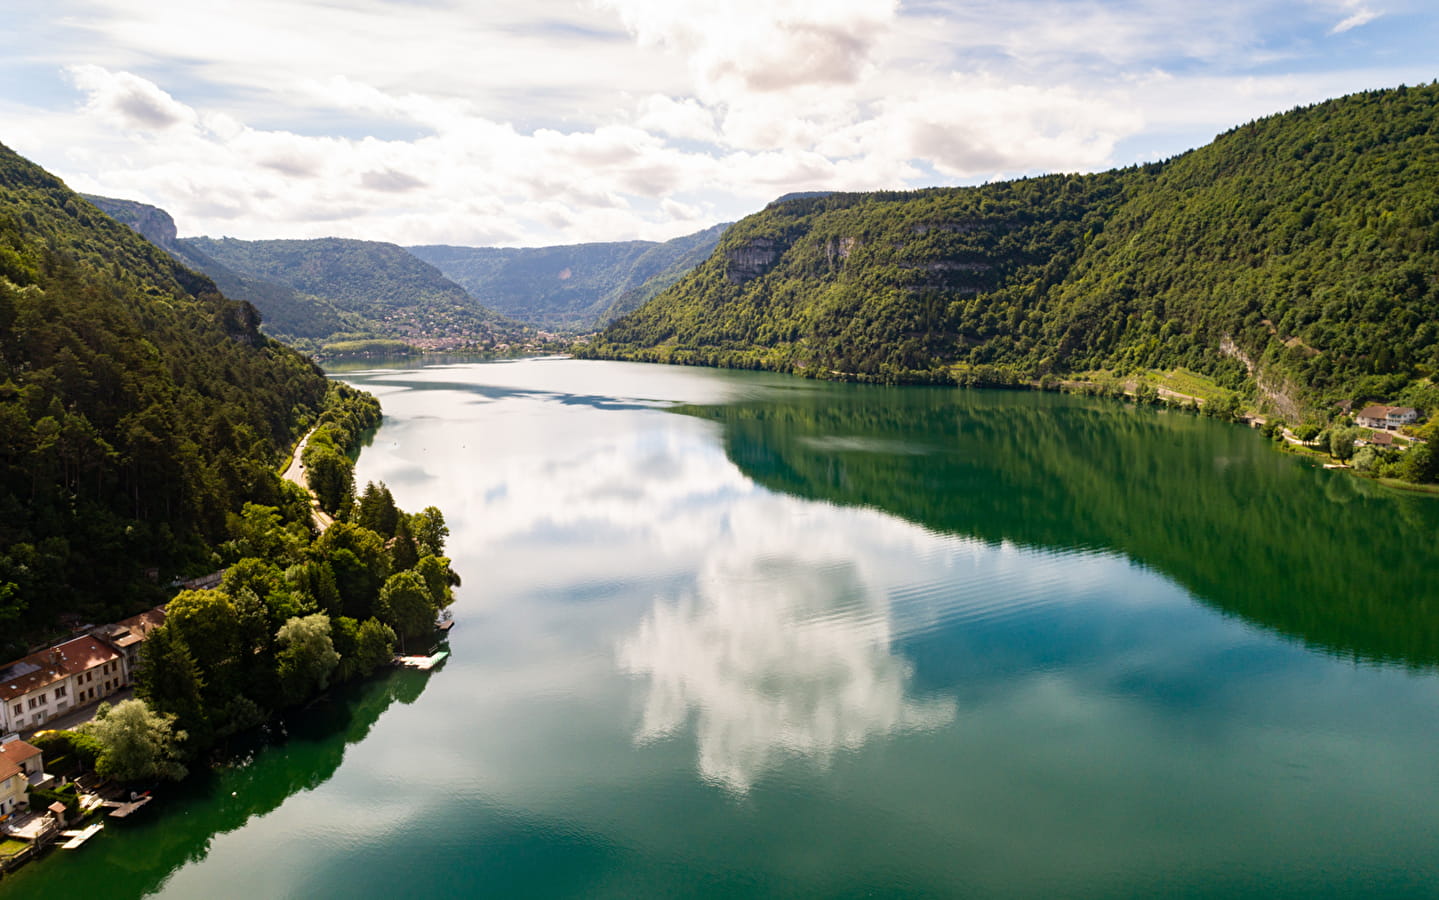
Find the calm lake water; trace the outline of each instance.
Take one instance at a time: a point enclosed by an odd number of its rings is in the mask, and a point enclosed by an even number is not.
[[[145,820],[110,827],[78,853],[59,854],[0,883],[4,897],[790,896],[1187,897],[1439,896],[1439,501],[1395,494],[1271,451],[1257,433],[1184,415],[1058,395],[823,384],[759,374],[564,359],[352,371],[340,377],[381,397],[386,421],[359,461],[359,480],[386,480],[403,508],[443,507],[461,577],[451,658],[433,673],[393,672],[298,718],[236,766],[187,782]]]

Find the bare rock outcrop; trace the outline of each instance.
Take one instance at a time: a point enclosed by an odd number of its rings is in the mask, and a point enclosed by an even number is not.
[[[759,277],[771,269],[778,260],[783,250],[778,241],[771,238],[754,238],[739,246],[725,250],[726,264],[726,277],[733,284],[740,285]]]

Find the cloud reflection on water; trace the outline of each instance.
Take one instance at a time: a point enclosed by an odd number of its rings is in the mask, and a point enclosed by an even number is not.
[[[918,700],[906,698],[911,666],[891,651],[892,627],[888,598],[865,580],[859,566],[848,560],[796,551],[756,554],[757,545],[730,545],[707,558],[695,592],[674,603],[658,598],[633,635],[621,642],[618,654],[622,670],[651,679],[637,740],[642,743],[677,734],[694,714],[701,776],[737,794],[745,794],[760,776],[787,756],[798,756],[826,765],[837,751],[857,749],[873,737],[911,730],[928,730],[949,724],[956,714],[956,702],[948,698]]]

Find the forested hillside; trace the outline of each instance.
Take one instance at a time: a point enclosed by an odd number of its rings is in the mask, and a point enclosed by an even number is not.
[[[445,277],[440,271],[393,244],[338,238],[250,241],[227,238],[182,238],[179,244],[248,277],[283,286],[301,294],[327,300],[334,308],[361,318],[376,335],[423,343],[427,340],[486,347],[519,336],[523,331],[474,300],[459,286]]]
[[[131,227],[186,266],[209,276],[228,298],[249,302],[261,312],[263,331],[289,344],[306,349],[317,349],[334,335],[364,333],[373,330],[372,325],[356,314],[342,311],[331,302],[320,297],[300,292],[280,283],[242,274],[205,254],[185,240],[177,238],[177,227],[169,213],[156,207],[132,201],[88,195],[83,196],[108,215]]]
[[[535,248],[481,248],[438,245],[409,247],[411,253],[439,269],[478,301],[516,320],[547,329],[589,330],[601,325],[641,304],[675,282],[710,255],[727,225],[717,226],[663,243],[640,241],[583,244]]]
[[[1361,93],[1234,128],[1207,146],[1162,163],[1092,175],[1060,175],[966,188],[800,198],[777,204],[730,227],[710,260],[642,308],[609,326],[585,353],[592,356],[776,369],[824,377],[1004,384],[1088,370],[1184,367],[1254,395],[1257,403],[1293,415],[1341,399],[1403,399],[1420,406],[1439,405],[1429,379],[1439,362],[1439,85]]]
[[[404,349],[397,342],[430,348],[492,349],[526,339],[528,330],[480,305],[441,273],[393,244],[333,238],[310,240],[245,241],[226,238],[179,238],[173,218],[163,209],[133,201],[87,195],[100,210],[135,230],[181,263],[210,277],[226,296],[251,303],[260,312],[264,332],[304,352],[326,355],[352,347],[377,346]]]
[[[282,491],[275,468],[308,421],[316,417],[337,392],[314,364],[260,333],[255,308],[222,296],[209,279],[190,271],[11,150],[0,146],[0,633],[8,646],[67,611],[101,622],[161,598],[165,579],[211,563],[210,547],[226,537],[226,518],[248,501],[276,503]]]

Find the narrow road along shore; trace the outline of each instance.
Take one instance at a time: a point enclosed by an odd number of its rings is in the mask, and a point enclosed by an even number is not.
[[[302,456],[315,429],[312,429],[304,435],[295,449],[288,465],[282,474],[283,478],[296,484],[306,491],[311,501],[312,522],[321,534],[333,524],[334,519],[321,508],[317,497],[309,485],[302,461]]]

